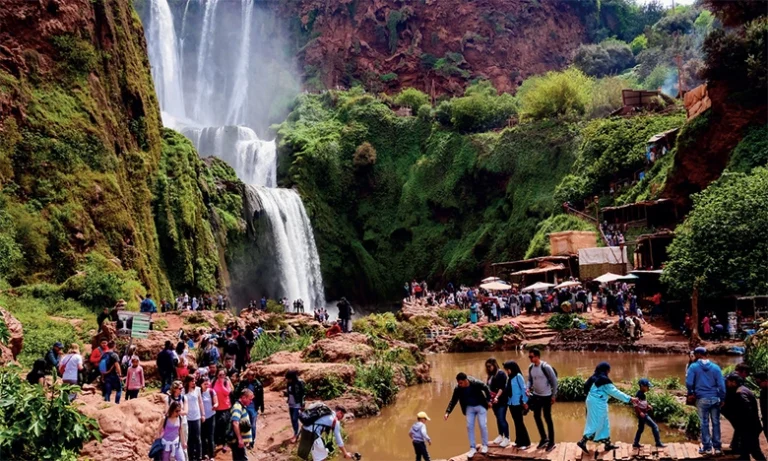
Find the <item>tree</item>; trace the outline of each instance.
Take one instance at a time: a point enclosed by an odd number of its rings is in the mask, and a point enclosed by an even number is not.
[[[517,96],[519,111],[522,118],[540,119],[564,116],[580,116],[584,115],[589,101],[592,82],[590,78],[581,71],[575,68],[570,68],[561,72],[549,72],[543,75],[531,77],[525,80],[518,91]]]
[[[635,56],[646,49],[647,49],[648,45],[648,41],[646,35],[639,35],[634,38],[630,44],[630,48]]]
[[[630,67],[634,64],[634,55],[632,50],[629,45],[622,41],[608,39],[596,45],[581,45],[578,49],[574,58],[574,65],[588,75],[596,77],[601,77],[606,75],[618,73]]]
[[[669,257],[662,279],[677,294],[688,295],[693,291],[695,281],[700,278],[699,289],[703,297],[708,298],[737,294],[764,294],[768,289],[768,266],[764,263],[768,257],[768,242],[764,238],[764,230],[768,224],[768,169],[759,167],[750,175],[734,173],[726,174],[702,192],[694,196],[694,207],[685,222],[677,228],[676,236],[668,251]]]
[[[376,149],[367,141],[358,146],[356,150],[353,157],[353,165],[357,168],[365,168],[373,166],[376,163],[377,155]]]
[[[415,88],[406,88],[395,97],[395,102],[398,106],[411,108],[413,114],[416,115],[418,109],[423,105],[429,104],[429,96],[426,94]]]

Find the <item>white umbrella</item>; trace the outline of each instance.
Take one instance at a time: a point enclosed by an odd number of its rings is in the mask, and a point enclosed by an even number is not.
[[[488,290],[495,291],[508,290],[512,288],[510,285],[496,281],[493,282],[485,283],[479,286],[482,288]]]
[[[558,289],[561,288],[567,288],[571,287],[580,286],[581,284],[580,282],[574,281],[566,281],[554,287]]]
[[[487,277],[480,282],[485,283],[487,283],[501,281],[501,279],[497,277]]]
[[[532,291],[534,292],[543,291],[547,289],[556,286],[553,284],[541,282],[538,282],[534,284],[527,287],[523,288],[522,292]]]
[[[598,277],[593,280],[602,284],[609,283],[616,281],[623,277],[620,275],[614,274],[609,272]]]

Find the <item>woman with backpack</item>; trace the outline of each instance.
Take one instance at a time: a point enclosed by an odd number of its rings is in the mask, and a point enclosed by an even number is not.
[[[203,405],[203,418],[201,428],[201,436],[203,460],[213,460],[215,453],[215,443],[214,439],[216,426],[216,408],[218,404],[217,394],[212,390],[210,381],[207,377],[203,377],[198,383],[201,390],[201,397]]]
[[[287,387],[284,395],[287,397],[288,408],[294,434],[289,443],[294,443],[298,440],[299,434],[299,413],[304,406],[305,390],[305,383],[298,376],[298,370],[291,370],[286,373],[285,378],[287,383]]]
[[[186,451],[187,433],[188,435],[187,420],[188,408],[189,402],[187,398],[183,393],[183,386],[181,381],[174,381],[166,397],[166,401],[169,409],[173,403],[177,403],[181,409],[180,415],[184,429],[184,433],[182,439]]]
[[[177,401],[172,401],[169,407],[158,435],[163,445],[162,461],[170,461],[172,455],[176,461],[185,461],[186,458],[184,452],[187,447],[184,440],[186,436],[181,414],[183,410],[181,406]]]

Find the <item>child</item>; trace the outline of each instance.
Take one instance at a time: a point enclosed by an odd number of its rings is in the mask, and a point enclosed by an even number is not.
[[[142,367],[137,356],[133,356],[131,359],[131,367],[127,368],[126,379],[126,392],[127,396],[125,400],[136,399],[141,389],[145,388],[145,381]]]
[[[431,440],[428,436],[425,421],[429,421],[431,420],[425,412],[419,412],[417,415],[417,421],[411,428],[409,434],[413,442],[414,449],[416,454],[416,461],[421,461],[423,456],[423,461],[430,461],[430,457],[427,450],[426,443],[431,444]]]
[[[643,378],[638,381],[640,390],[636,394],[638,402],[635,406],[635,411],[638,417],[638,429],[634,441],[633,448],[641,448],[640,439],[646,424],[651,428],[655,441],[656,448],[664,448],[665,446],[661,441],[658,427],[649,414],[653,409],[646,399],[646,392],[648,392],[651,386],[650,380]]]

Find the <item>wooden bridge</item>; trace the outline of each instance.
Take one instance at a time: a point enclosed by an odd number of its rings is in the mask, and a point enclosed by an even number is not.
[[[657,448],[651,445],[644,445],[638,449],[634,448],[629,444],[618,442],[618,449],[608,452],[602,451],[603,445],[589,444],[590,454],[584,453],[576,444],[572,443],[558,443],[555,449],[548,453],[543,449],[536,449],[532,447],[524,451],[519,450],[513,447],[502,449],[496,446],[491,446],[487,454],[477,453],[470,461],[511,461],[515,460],[556,461],[584,461],[599,460],[644,461],[648,460],[669,461],[676,460],[713,459],[728,460],[737,459],[732,456],[717,457],[701,455],[698,452],[699,445],[694,443],[670,443],[664,448]],[[467,461],[466,453],[452,458],[446,461]],[[595,448],[602,450],[595,453]]]

